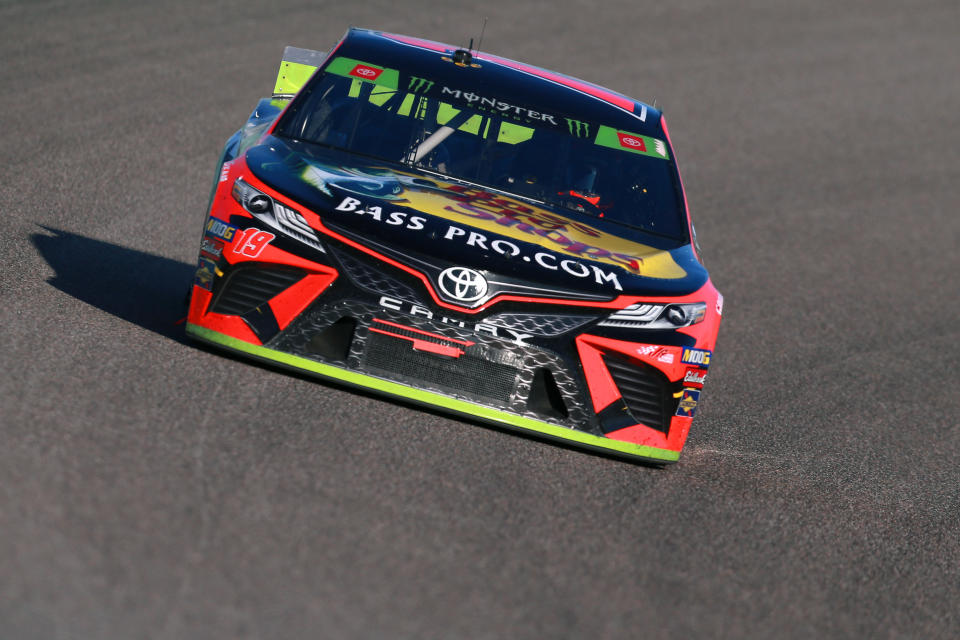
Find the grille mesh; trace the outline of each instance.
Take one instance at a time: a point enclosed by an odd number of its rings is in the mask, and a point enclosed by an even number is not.
[[[278,294],[302,279],[305,275],[304,271],[287,267],[269,266],[244,267],[240,266],[231,271],[211,306],[210,311],[227,315],[242,315],[262,305]]]
[[[356,319],[356,330],[350,339],[349,351],[340,366],[410,385],[427,391],[474,401],[485,401],[489,406],[518,415],[543,420],[599,435],[604,434],[589,404],[586,388],[575,355],[566,360],[553,350],[532,345],[519,345],[494,338],[485,333],[475,333],[472,326],[437,321],[421,316],[410,316],[390,311],[371,303],[332,297],[340,293],[334,290],[322,296],[306,311],[295,319],[268,347],[321,362],[329,362],[329,356],[316,350],[313,345],[316,335],[327,331],[332,324],[343,318]],[[426,375],[417,370],[417,363],[400,365],[391,363],[389,356],[395,359],[422,357],[432,365],[445,358],[439,354],[421,353],[418,357],[409,340],[385,336],[369,330],[378,326],[375,318],[449,338],[454,346],[469,342],[477,343],[463,349],[466,353],[451,361],[456,363],[449,374],[446,369]],[[475,358],[502,366],[510,379],[488,397],[478,396],[470,386],[473,381],[461,381],[463,374],[480,369],[478,378],[485,379],[489,372],[473,362]],[[537,393],[550,390],[535,380],[535,372],[541,368],[549,369],[567,415],[562,417],[559,403],[548,402],[554,411],[544,414],[536,400]],[[367,353],[369,340],[381,338],[403,344],[394,347],[400,354],[374,354],[371,366]],[[410,336],[433,342],[425,335],[418,333]],[[392,326],[387,333],[402,333]],[[531,395],[538,406],[530,406]],[[445,344],[439,338],[435,344]],[[507,393],[513,384],[512,394]]]
[[[509,313],[502,313],[486,317],[484,323],[520,332],[534,335],[551,337],[560,335],[581,326],[594,320],[596,316]]]
[[[668,432],[674,404],[669,381],[652,367],[641,363],[630,363],[606,355],[604,362],[632,416],[641,423],[664,433]]]
[[[354,283],[370,292],[380,295],[385,295],[410,302],[418,302],[418,297],[413,289],[378,270],[340,251],[335,251],[337,258],[347,274]]]

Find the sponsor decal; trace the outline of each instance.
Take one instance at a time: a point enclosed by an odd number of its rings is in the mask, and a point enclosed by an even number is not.
[[[354,212],[360,215],[366,215],[379,222],[394,226],[399,226],[411,230],[423,230],[427,219],[420,216],[411,215],[406,212],[395,211],[384,214],[383,208],[379,206],[363,206],[360,200],[346,196],[340,204],[336,206],[335,210],[346,212]]]
[[[325,72],[348,78],[356,78],[395,90],[399,88],[399,71],[390,68],[347,57],[339,56],[330,61],[325,67]]]
[[[686,370],[683,380],[684,387],[702,388],[706,378],[707,372],[700,369],[695,369],[691,368]]]
[[[718,294],[718,298],[716,304],[716,310],[718,315],[722,315],[722,314],[724,299],[722,294]]]
[[[227,181],[230,169],[230,162],[223,164],[219,178],[219,182],[223,182]]]
[[[479,273],[471,269],[460,267],[450,267],[441,272],[438,278],[438,285],[441,292],[448,297],[463,302],[474,302],[482,298],[488,292],[488,285],[486,279]]]
[[[618,291],[622,291],[622,287],[615,272],[605,270],[595,265],[589,265],[576,260],[566,259],[561,259],[553,253],[543,252],[536,252],[531,255],[524,255],[520,258],[526,262],[531,262],[543,269],[554,271],[560,270],[572,276],[579,278],[592,278],[599,285],[609,284]],[[521,256],[522,251],[518,245],[502,239],[489,240],[488,236],[474,231],[469,231],[450,224],[443,235],[444,240],[461,240],[466,242],[467,246],[473,246],[486,251],[491,250],[502,255],[513,257]]]
[[[527,344],[524,340],[533,336],[533,334],[526,334],[506,328],[479,322],[474,323],[451,318],[435,312],[426,307],[383,295],[379,300],[380,306],[386,309],[403,313],[407,315],[429,319],[437,322],[470,330],[477,334],[482,334],[523,346]]]
[[[645,152],[647,149],[644,141],[641,137],[623,133],[618,131],[617,136],[621,146],[630,149]]]
[[[401,196],[412,207],[444,218],[455,224],[459,223],[472,226],[517,240],[533,243],[578,258],[614,265],[640,275],[668,279],[684,278],[687,274],[673,259],[669,252],[663,251],[603,232],[585,223],[569,219],[532,205],[503,196],[462,185],[449,185],[437,190],[407,190]]]
[[[648,357],[662,363],[669,364],[673,364],[675,359],[673,352],[663,347],[655,345],[644,345],[637,348],[638,355]]]
[[[440,95],[449,95],[455,98],[464,100],[470,104],[473,108],[493,110],[504,114],[517,116],[529,120],[535,120],[558,125],[557,121],[553,115],[541,113],[537,111],[516,105],[511,104],[501,100],[476,94],[472,92],[468,92],[443,86]]]
[[[429,91],[435,83],[431,80],[414,76],[411,76],[409,81],[407,91],[413,93]]]
[[[576,137],[587,138],[590,134],[590,127],[589,123],[569,118],[563,118],[567,123],[570,135]]]
[[[216,218],[210,217],[208,221],[205,229],[207,233],[227,242],[231,242],[237,230],[237,228]]]
[[[579,258],[611,264],[638,274],[662,278],[682,278],[687,274],[673,259],[669,253],[603,232],[583,222],[569,219],[541,208],[501,195],[462,185],[449,185],[436,191],[412,190],[403,193],[404,197],[413,207],[445,218],[454,223],[463,223],[518,240],[539,244],[547,248]]]
[[[482,231],[537,245],[570,257],[618,267],[637,275],[662,279],[682,279],[688,275],[669,252],[599,230],[584,221],[569,218],[520,200],[469,186],[425,181],[420,175],[375,168],[346,168],[311,163],[300,177],[328,195],[332,195],[331,185],[358,197],[346,197],[336,206],[336,210],[371,216],[376,221],[411,230],[423,230],[428,219],[416,214],[422,212],[450,221],[451,225],[443,234],[444,239],[465,242],[471,246],[516,256],[527,263],[535,260],[535,255],[521,254],[518,246],[504,239],[492,242],[495,246],[488,249],[490,240]],[[579,276],[584,270],[573,263],[552,262],[551,252],[540,256],[549,266],[537,263],[541,268],[571,270],[579,277],[590,277],[598,284],[619,289],[615,274],[596,265],[589,266],[587,276]],[[384,210],[390,203],[417,211],[412,213]],[[377,203],[362,202],[357,198],[378,198]],[[428,233],[435,234],[437,229],[431,228]],[[467,231],[466,225],[477,229]]]
[[[275,239],[275,234],[252,227],[239,232],[237,236],[237,240],[233,245],[232,253],[242,255],[251,258],[257,258],[271,241]]]
[[[195,273],[195,284],[207,290],[212,290],[212,286],[216,271],[216,265],[213,261],[200,257],[197,269]]]
[[[665,160],[669,160],[669,154],[665,142],[656,138],[625,131],[602,125],[598,125],[594,143],[601,146],[644,155]]]
[[[700,391],[695,389],[690,389],[684,388],[681,395],[675,415],[682,417],[693,417],[695,413],[700,395]]]
[[[355,66],[349,73],[349,75],[361,78],[367,80],[375,80],[383,72],[383,68],[378,68],[360,63]]]
[[[221,240],[214,238],[208,237],[205,235],[202,239],[200,249],[201,253],[212,259],[217,260],[221,258],[224,244]]]
[[[571,276],[582,279],[589,279],[599,285],[607,286],[619,291],[623,289],[616,272],[583,261],[565,258],[552,252],[542,251],[524,251],[519,244],[472,230],[468,230],[449,223],[437,236],[444,240],[462,243],[467,246],[486,252],[491,252],[524,261],[545,270],[561,271]],[[379,206],[364,206],[358,198],[346,197],[334,209],[338,211],[351,212],[370,217],[379,222],[417,231],[425,229],[426,218],[398,211],[386,212]],[[448,294],[452,298],[465,301],[467,299]],[[588,254],[584,256],[593,260],[593,255]],[[521,237],[529,242],[532,238]]]
[[[711,355],[711,351],[691,348],[684,348],[681,359],[682,363],[696,365],[703,368],[708,368],[710,363]]]

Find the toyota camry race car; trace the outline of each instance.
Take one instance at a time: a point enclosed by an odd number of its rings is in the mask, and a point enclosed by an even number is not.
[[[722,313],[722,299],[701,264],[665,120],[655,108],[587,82],[487,54],[380,32],[352,28],[329,53],[287,47],[272,98],[264,98],[224,149],[203,230],[185,330],[193,338],[261,360],[522,431],[653,463],[676,462],[686,439],[708,371]]]

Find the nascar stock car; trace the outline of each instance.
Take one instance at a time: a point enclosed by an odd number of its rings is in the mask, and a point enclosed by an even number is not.
[[[697,407],[720,323],[722,300],[701,263],[665,121],[655,108],[587,82],[484,53],[377,31],[352,29],[327,53],[287,47],[272,97],[260,99],[246,125],[230,138],[223,152],[204,227],[185,329],[191,337],[250,357],[514,429],[647,462],[668,463],[678,459]]]

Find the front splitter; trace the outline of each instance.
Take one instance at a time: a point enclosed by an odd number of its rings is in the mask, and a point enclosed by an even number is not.
[[[396,382],[322,363],[243,341],[195,324],[186,323],[186,333],[192,338],[219,347],[300,372],[306,372],[318,378],[344,383],[418,404],[441,409],[498,426],[528,432],[583,448],[595,450],[635,460],[658,464],[675,463],[679,458],[680,452],[606,438],[498,410],[479,404],[412,387]]]

